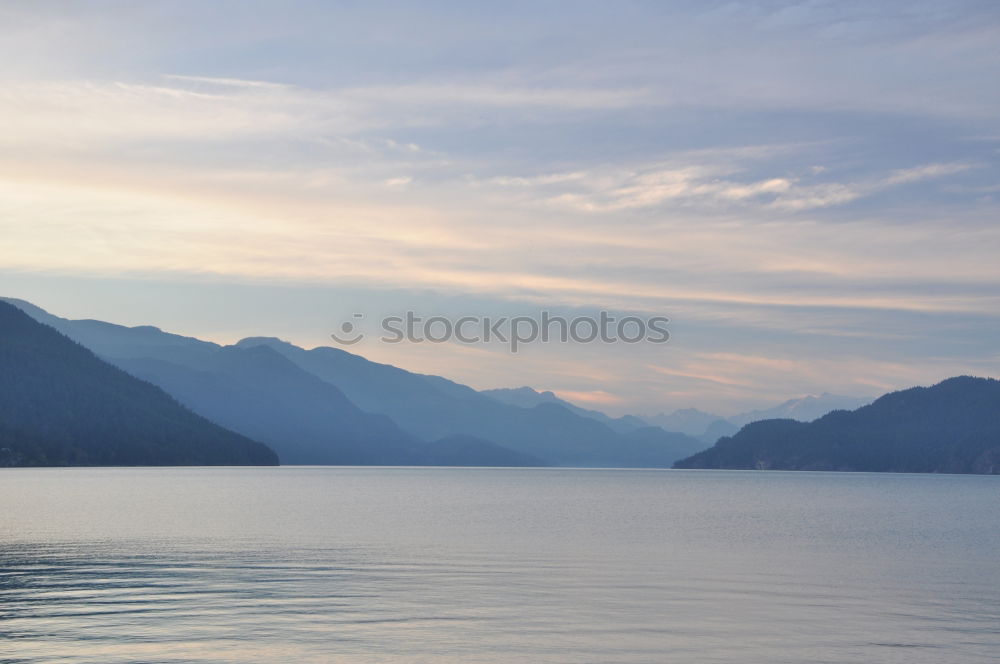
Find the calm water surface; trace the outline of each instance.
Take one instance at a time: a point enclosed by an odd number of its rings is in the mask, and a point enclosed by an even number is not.
[[[743,664],[792,662],[925,663],[996,662],[1000,654],[1000,477],[676,471],[325,468],[234,469],[8,469],[0,471],[0,662],[120,663],[127,662],[736,662]]]

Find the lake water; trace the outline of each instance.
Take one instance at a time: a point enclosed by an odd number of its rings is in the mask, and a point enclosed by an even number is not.
[[[695,471],[560,470],[283,467],[279,468],[63,469],[7,469],[0,471],[0,662],[116,663],[121,662],[548,662],[931,663],[996,662],[1000,652],[1000,477],[971,476]]]

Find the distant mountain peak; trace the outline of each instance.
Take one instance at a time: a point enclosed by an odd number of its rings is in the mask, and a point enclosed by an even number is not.
[[[809,422],[817,419],[835,410],[854,410],[872,402],[872,397],[854,397],[824,392],[819,395],[810,395],[789,399],[774,407],[765,409],[750,411],[727,418],[734,425],[741,426],[757,420],[780,419],[786,418],[804,422]]]
[[[292,343],[276,337],[261,336],[245,337],[233,344],[238,347],[245,348],[257,346],[282,347],[297,348]]]
[[[649,426],[648,422],[634,416],[628,416],[614,418],[600,411],[582,407],[561,398],[552,391],[540,391],[528,386],[522,386],[517,388],[501,388],[484,390],[479,393],[502,403],[523,408],[538,408],[544,406],[558,406],[576,415],[597,421],[618,433],[627,433],[637,429]]]
[[[706,431],[708,427],[718,420],[723,418],[719,415],[702,411],[696,408],[683,408],[668,413],[662,412],[653,416],[640,416],[650,424],[659,426],[669,431],[674,431],[694,436],[700,436]]]
[[[676,463],[677,468],[699,468],[968,473],[1000,474],[1000,380],[960,376],[947,379],[931,387],[915,387],[886,394],[869,404],[853,410],[838,409],[810,422],[773,418],[750,422],[733,436],[720,438],[713,447]]]
[[[529,407],[536,405],[543,401],[547,401],[558,402],[563,401],[554,392],[547,390],[541,391],[529,386],[522,386],[515,388],[501,388],[482,390],[482,393],[514,404]]]

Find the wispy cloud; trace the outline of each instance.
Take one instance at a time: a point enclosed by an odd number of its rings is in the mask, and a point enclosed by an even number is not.
[[[185,83],[199,83],[214,86],[271,90],[289,90],[293,87],[285,84],[268,81],[251,80],[232,78],[225,78],[202,76],[196,76],[173,74],[165,74],[164,78],[168,80],[177,81]]]
[[[601,171],[558,173],[521,177],[502,176],[490,179],[489,183],[504,187],[515,187],[535,191],[534,198],[541,203],[566,207],[585,212],[605,212],[671,206],[698,206],[716,209],[725,206],[755,206],[796,212],[845,204],[895,186],[950,176],[974,168],[972,163],[930,164],[895,170],[883,175],[853,182],[816,181],[825,169],[810,167],[802,174],[739,180],[732,176],[746,175],[734,161],[726,164],[706,163],[664,168],[652,166],[622,171]]]
[[[172,23],[144,5],[104,12],[83,4],[54,14],[30,2],[0,9],[0,143],[0,268],[74,275],[144,275],[397,290],[410,288],[472,297],[499,309],[511,302],[669,312],[678,322],[678,337],[665,360],[625,354],[608,359],[576,349],[515,368],[567,393],[606,394],[624,406],[647,393],[666,399],[738,402],[779,384],[820,392],[839,366],[873,386],[927,378],[947,365],[973,370],[990,337],[974,321],[1000,310],[996,184],[999,89],[994,83],[1000,13],[979,3],[878,7],[853,3],[777,3],[646,4],[630,11],[597,5],[533,7],[530,30],[516,9],[499,15],[471,5],[446,12],[430,7],[403,17],[367,6],[350,9],[317,4],[289,13],[263,3],[222,20],[209,5],[185,4],[188,20]],[[426,366],[483,385],[512,374],[505,358],[443,348],[418,351]],[[779,335],[798,355],[840,355],[800,367],[769,341]]]

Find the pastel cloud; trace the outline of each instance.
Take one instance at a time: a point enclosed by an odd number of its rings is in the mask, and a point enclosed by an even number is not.
[[[216,30],[163,24],[141,6],[111,14],[76,6],[57,19],[28,5],[0,10],[0,54],[10,64],[0,83],[0,268],[21,273],[210,279],[397,291],[418,289],[474,298],[485,307],[536,305],[665,312],[705,337],[700,343],[680,335],[667,364],[632,354],[608,363],[579,349],[518,362],[516,369],[542,387],[627,408],[644,394],[705,404],[755,399],[767,389],[822,391],[836,365],[857,377],[839,388],[870,391],[943,372],[994,370],[986,336],[973,321],[1000,312],[997,120],[997,11],[982,5],[874,8],[858,3],[712,3],[684,8],[640,7],[634,15],[598,7],[555,13],[540,9],[533,30],[478,8],[449,12],[431,8],[386,24],[385,11],[307,6],[296,22],[265,5],[219,22],[212,8],[184,5]],[[503,359],[445,346],[398,357],[485,387],[511,375]],[[789,331],[798,358],[836,346],[843,355],[827,362],[786,357],[766,336]],[[933,351],[904,330],[919,319],[945,348]],[[899,355],[883,362],[887,340],[904,338]],[[939,337],[962,326],[971,331],[953,344]],[[197,332],[198,321],[180,317],[177,331]],[[515,48],[497,35],[524,34]],[[388,42],[358,37],[392,33]]]

